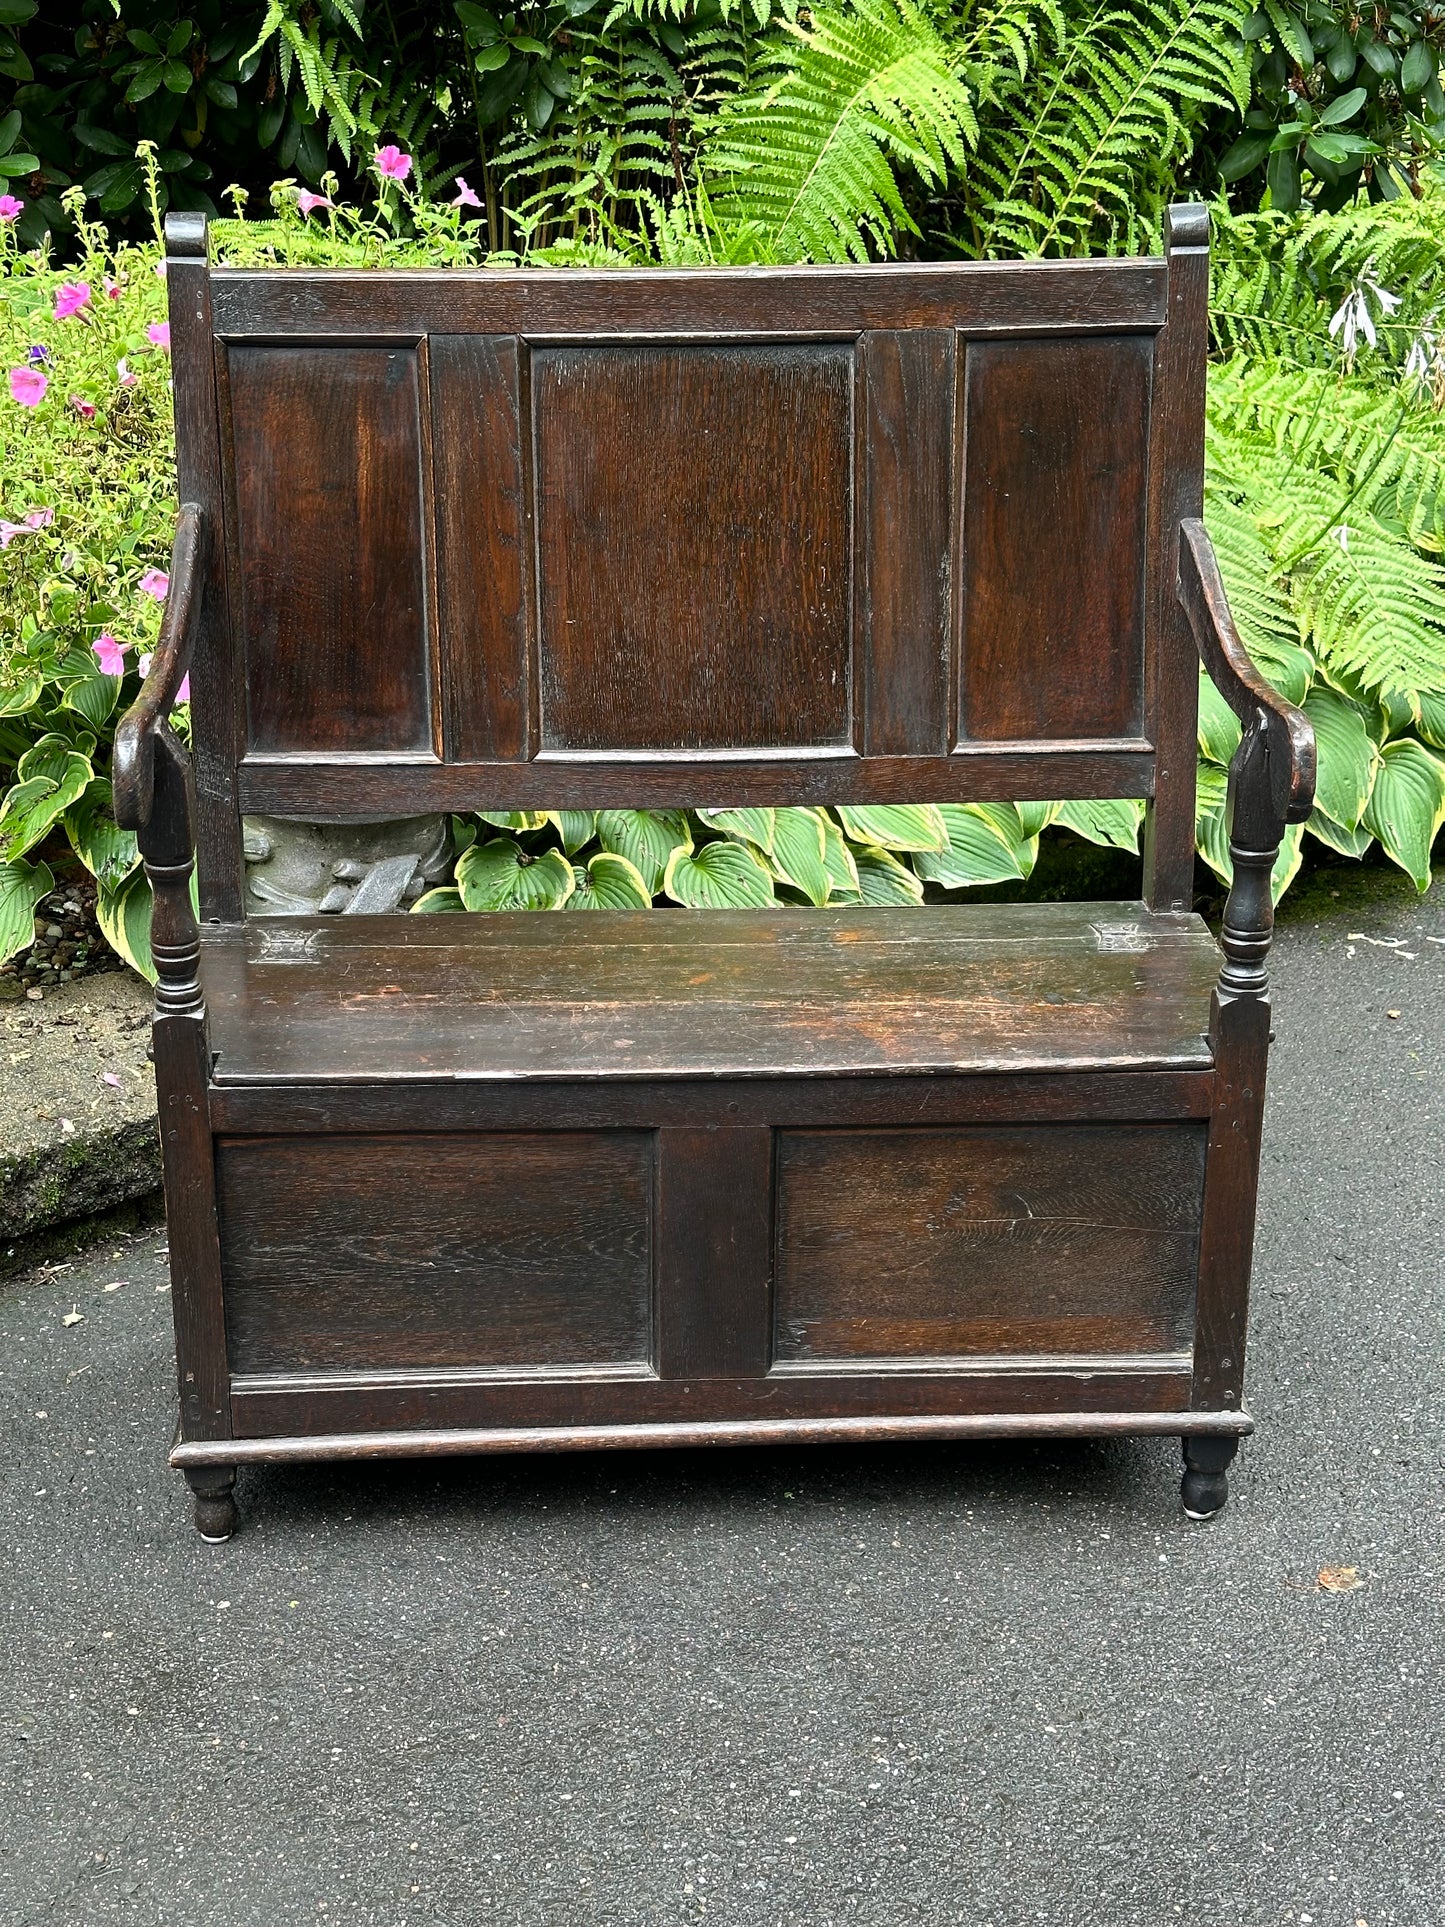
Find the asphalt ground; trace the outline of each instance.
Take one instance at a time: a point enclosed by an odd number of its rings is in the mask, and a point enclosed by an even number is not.
[[[1290,912],[1276,950],[1276,1012],[1248,1401],[1260,1428],[1240,1453],[1228,1512],[1203,1528],[1181,1518],[1173,1441],[926,1446],[545,1458],[244,1472],[241,1533],[221,1549],[197,1541],[183,1484],[164,1467],[174,1401],[162,1236],[152,1233],[0,1286],[0,1916],[3,1927],[476,1927],[476,1923],[665,1927],[709,1919],[735,1927],[1172,1927],[1436,1927],[1445,1922],[1441,1480],[1445,889],[1424,900],[1368,877],[1331,899],[1324,879]],[[1352,1567],[1351,1591],[1319,1583]]]

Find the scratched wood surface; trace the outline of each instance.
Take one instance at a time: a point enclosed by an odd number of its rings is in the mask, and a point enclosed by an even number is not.
[[[1219,957],[1205,925],[1193,915],[1153,915],[1140,906],[1058,904],[884,910],[532,913],[463,917],[304,919],[205,933],[203,966],[218,1084],[405,1078],[633,1077],[947,1070],[1190,1067],[1211,1063],[1203,1034]]]

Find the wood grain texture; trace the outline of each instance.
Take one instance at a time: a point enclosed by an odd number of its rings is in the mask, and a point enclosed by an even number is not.
[[[961,549],[960,737],[975,740],[1110,738],[1142,733],[1144,684],[1145,504],[1152,341],[1144,335],[1083,340],[969,344],[965,355],[965,438]]]
[[[570,751],[809,746],[846,742],[850,733],[852,352],[844,346],[561,347],[532,354],[532,393],[539,584],[542,744]]]
[[[202,963],[218,1083],[597,1077],[603,1079],[917,1071],[1208,1068],[1212,1060],[1203,1034],[1219,955],[1202,921],[1190,916],[1154,917],[1137,907],[1056,904],[833,910],[498,913],[480,917],[262,919],[238,931],[208,934]]]
[[[849,751],[783,752],[766,758],[748,752],[658,755],[542,754],[527,763],[428,765],[411,760],[247,759],[241,766],[238,789],[246,812],[367,821],[433,810],[774,805],[841,802],[979,801],[1045,797],[1147,797],[1152,793],[1154,756],[1146,740],[1134,738],[1114,747],[1039,744],[963,745],[946,757],[861,757]]]
[[[658,1371],[666,1379],[727,1379],[765,1374],[770,1356],[771,1201],[773,1168],[772,1131],[758,1128],[668,1128],[659,1132],[657,1237]]]
[[[166,1209],[181,1432],[184,1438],[216,1439],[230,1437],[229,1365],[225,1333],[221,1251],[219,1243],[211,1137],[206,1110],[207,1047],[204,1015],[178,1014],[158,1017],[153,1032]]]
[[[1204,1127],[1050,1126],[1025,1129],[783,1132],[778,1144],[775,1356],[780,1360],[838,1360],[1018,1353],[1176,1352],[1192,1338],[1194,1290],[1204,1166]]]
[[[1149,665],[1148,711],[1157,757],[1155,793],[1146,812],[1143,839],[1145,900],[1158,909],[1187,909],[1193,901],[1197,712],[1197,680],[1189,637],[1175,591],[1178,564],[1169,552],[1181,519],[1200,515],[1203,492],[1205,378],[1208,344],[1208,213],[1202,206],[1170,210],[1167,220],[1168,319],[1156,342],[1148,485]]]
[[[251,748],[266,751],[430,751],[433,746],[422,495],[422,438],[417,354],[407,348],[234,346],[227,356],[236,542]]]
[[[1193,1406],[1214,1409],[1240,1405],[1242,1394],[1270,1025],[1268,998],[1216,996],[1210,1029],[1219,1060],[1217,1101],[1210,1128],[1200,1256]]]
[[[215,325],[224,336],[305,334],[414,339],[426,331],[573,337],[580,335],[855,335],[871,329],[955,328],[972,333],[1113,328],[1158,328],[1165,317],[1166,272],[1161,260],[1110,259],[1015,263],[887,264],[873,266],[697,270],[524,270],[346,272],[220,270],[214,277]]]
[[[533,580],[530,551],[531,522],[524,470],[523,360],[512,337],[433,335],[428,342],[436,528],[439,651],[444,707],[443,739],[448,761],[524,758],[531,753],[531,672]]]
[[[232,1370],[239,1373],[455,1366],[508,1367],[646,1365],[651,1343],[652,1144],[645,1133],[599,1132],[219,1140],[217,1182],[226,1282],[226,1318]]]
[[[947,748],[949,715],[950,543],[953,485],[955,338],[950,331],[920,330],[909,333],[875,331],[861,338],[860,361],[864,402],[863,546],[866,570],[861,657],[864,667],[864,749],[869,756],[941,754]]]

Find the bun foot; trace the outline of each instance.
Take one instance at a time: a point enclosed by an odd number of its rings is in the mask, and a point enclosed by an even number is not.
[[[1238,1436],[1196,1434],[1184,1437],[1182,1441],[1185,1468],[1181,1488],[1181,1497],[1185,1516],[1194,1521],[1209,1520],[1224,1509],[1229,1497],[1228,1468],[1238,1450]]]
[[[237,1511],[233,1496],[235,1467],[209,1467],[204,1469],[188,1470],[185,1475],[194,1496],[194,1514],[196,1527],[204,1542],[214,1544],[224,1543],[233,1535],[237,1522]]]

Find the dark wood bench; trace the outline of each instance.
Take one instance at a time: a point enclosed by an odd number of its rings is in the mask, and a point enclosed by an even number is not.
[[[155,894],[156,1037],[181,1401],[175,1449],[209,1539],[231,1532],[235,1467],[246,1462],[607,1446],[1046,1434],[1179,1434],[1191,1514],[1218,1509],[1238,1436],[1269,1012],[1270,869],[1285,826],[1311,807],[1311,731],[1254,671],[1231,621],[1201,516],[1208,224],[1194,206],[1173,210],[1165,259],[719,271],[259,272],[212,269],[198,216],[167,223],[181,509],[164,631],[147,684],[116,736],[117,817],[137,829]],[[359,823],[469,810],[1027,799],[1147,797],[1142,902],[429,916],[246,916],[243,816]],[[1192,908],[1197,649],[1244,728],[1231,778],[1234,875],[1220,950]],[[165,720],[189,668],[195,771]]]

